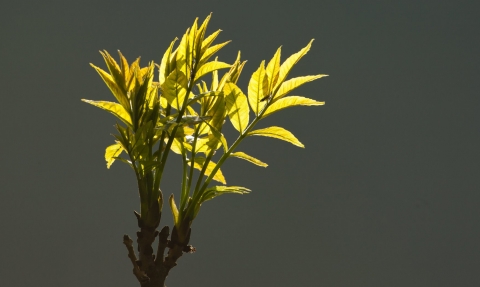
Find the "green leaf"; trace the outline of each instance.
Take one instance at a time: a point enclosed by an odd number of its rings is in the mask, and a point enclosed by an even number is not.
[[[220,195],[228,193],[245,194],[251,192],[251,190],[244,187],[236,186],[216,186],[214,187],[208,188],[204,193],[201,198],[200,203],[201,204],[206,201],[210,200]]]
[[[269,106],[263,115],[262,118],[289,107],[298,106],[318,106],[326,104],[324,103],[326,102],[321,102],[311,99],[299,96],[288,96],[290,97],[285,97],[278,100]]]
[[[308,52],[314,39],[312,39],[307,45],[307,46],[302,49],[298,52],[292,55],[281,65],[279,73],[278,80],[275,87],[277,87],[284,82],[289,73],[295,64],[297,64],[300,59]]]
[[[230,156],[240,158],[248,161],[259,166],[266,167],[269,165],[253,157],[242,152],[233,152],[235,153],[231,153]]]
[[[226,106],[226,110],[228,115],[234,128],[241,133],[245,130],[249,123],[249,110],[247,98],[242,92],[238,86],[233,83],[227,83],[224,88]]]
[[[253,74],[250,80],[248,88],[248,100],[250,104],[251,108],[256,116],[260,113],[266,103],[260,101],[266,96],[268,88],[268,79],[265,72],[265,61],[262,61],[258,69]]]
[[[95,101],[84,99],[81,100],[85,102],[105,110],[111,113],[121,120],[126,124],[131,127],[132,123],[130,115],[125,109],[122,105],[113,102],[103,101]]]
[[[204,166],[206,159],[202,157],[195,157],[194,162],[194,168],[195,168],[201,171],[203,166]],[[220,169],[219,168],[213,178],[215,180],[224,184],[226,184],[226,181]],[[217,164],[209,160],[205,173],[206,176],[209,176]],[[190,166],[191,162],[189,162]]]
[[[115,158],[119,156],[123,150],[123,148],[121,144],[120,143],[116,143],[112,145],[111,145],[106,148],[105,157],[106,162],[107,160],[107,169],[108,167],[108,170],[115,160]]]
[[[293,90],[306,83],[324,77],[329,76],[327,75],[322,74],[318,75],[314,75],[299,77],[293,78],[286,81],[280,85],[279,89],[274,96],[274,99],[278,99],[283,97]]]
[[[198,79],[205,75],[209,73],[220,69],[229,68],[232,66],[228,64],[223,62],[216,61],[212,61],[202,65],[200,68],[196,73],[194,82],[198,81]]]
[[[266,128],[252,131],[247,134],[247,136],[262,136],[275,138],[283,140],[291,143],[297,146],[304,148],[304,145],[290,132],[280,127],[273,126]]]

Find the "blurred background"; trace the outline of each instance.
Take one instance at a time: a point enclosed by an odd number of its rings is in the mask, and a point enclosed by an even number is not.
[[[270,164],[267,169],[233,158],[223,168],[228,184],[246,186],[254,191],[247,196],[226,195],[205,203],[193,227],[192,242],[198,252],[183,256],[166,281],[169,287],[180,286],[392,286],[480,286],[480,191],[480,95],[480,18],[478,1],[421,0],[417,1],[211,1],[12,1],[3,3],[0,12],[1,161],[0,184],[0,281],[2,286],[118,286],[138,286],[122,240],[123,233],[134,237],[137,227],[132,211],[140,207],[133,174],[126,165],[117,162],[107,171],[104,159],[104,148],[113,142],[114,116],[84,103],[79,99],[114,100],[112,95],[89,63],[105,68],[99,50],[120,51],[131,61],[141,55],[143,66],[152,60],[158,63],[173,38],[181,36],[197,16],[202,20],[213,11],[208,31],[223,30],[216,43],[233,40],[219,55],[221,61],[233,62],[239,49],[248,61],[238,85],[246,92],[249,78],[263,59],[270,59],[281,44],[283,59],[305,46],[312,37],[316,39],[311,50],[294,69],[291,76],[322,74],[331,75],[301,87],[295,94],[326,102],[326,106],[289,109],[268,118],[259,127],[278,125],[292,131],[306,146],[305,150],[275,139],[251,137],[239,149]],[[180,157],[171,156],[162,189],[166,196],[180,191]],[[161,225],[171,225],[170,209],[166,205]],[[226,130],[231,143],[234,132]]]

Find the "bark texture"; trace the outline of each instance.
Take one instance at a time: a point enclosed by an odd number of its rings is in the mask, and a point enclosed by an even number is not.
[[[128,235],[124,235],[123,242],[127,248],[128,252],[128,256],[133,266],[133,273],[139,282],[141,287],[165,287],[165,281],[171,269],[177,265],[177,260],[185,253],[191,253],[195,252],[195,248],[187,244],[189,240],[191,229],[189,230],[186,242],[178,242],[175,227],[173,228],[171,239],[169,240],[170,231],[167,225],[159,232],[155,229],[143,227],[139,219],[140,231],[137,232],[138,260],[133,247],[133,241]],[[158,236],[158,245],[156,255],[154,253],[153,244]],[[168,248],[167,255],[164,254]]]

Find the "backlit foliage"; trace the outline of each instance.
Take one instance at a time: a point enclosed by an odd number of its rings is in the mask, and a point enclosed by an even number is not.
[[[170,151],[180,155],[183,163],[182,186],[177,202],[171,194],[169,201],[180,240],[185,237],[203,202],[225,193],[249,193],[249,189],[237,186],[226,186],[226,179],[220,168],[227,158],[236,157],[265,168],[267,164],[252,156],[236,150],[240,142],[250,136],[262,136],[280,139],[301,147],[305,147],[291,132],[276,126],[255,130],[256,124],[265,117],[289,107],[323,105],[324,102],[289,94],[297,87],[327,75],[315,75],[287,79],[292,68],[309,50],[313,40],[302,49],[281,62],[281,48],[278,49],[270,61],[263,61],[250,78],[246,94],[236,85],[246,61],[242,61],[239,52],[236,61],[230,64],[219,61],[213,55],[230,42],[213,44],[221,30],[206,36],[210,15],[199,27],[196,20],[180,39],[172,41],[159,64],[151,62],[145,67],[140,67],[140,58],[130,64],[119,51],[119,63],[106,51],[101,52],[109,71],[93,66],[113,94],[117,102],[82,100],[111,113],[121,120],[116,125],[115,142],[106,149],[105,156],[108,169],[116,159],[126,163],[135,171],[141,203],[139,218],[147,226],[156,228],[159,224],[163,203],[163,197],[160,186],[165,165]],[[238,136],[230,146],[221,131],[227,118],[238,132]],[[222,154],[217,162],[212,161],[213,153]],[[198,179],[194,182],[194,169],[198,170]],[[213,180],[222,185],[210,186]],[[220,78],[219,70],[225,71]]]

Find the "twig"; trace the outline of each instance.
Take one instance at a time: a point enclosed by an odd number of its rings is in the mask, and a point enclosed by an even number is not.
[[[124,243],[128,251],[128,256],[130,259],[132,263],[133,267],[133,272],[136,277],[140,283],[148,282],[149,280],[148,276],[141,270],[140,269],[137,263],[137,258],[135,252],[133,248],[133,241],[128,235],[124,235],[123,239],[123,243]]]
[[[166,249],[168,245],[169,227],[170,226],[164,226],[159,234],[158,239],[159,240],[158,245],[157,252],[155,260],[155,264],[157,267],[163,264],[164,258],[165,249]]]

